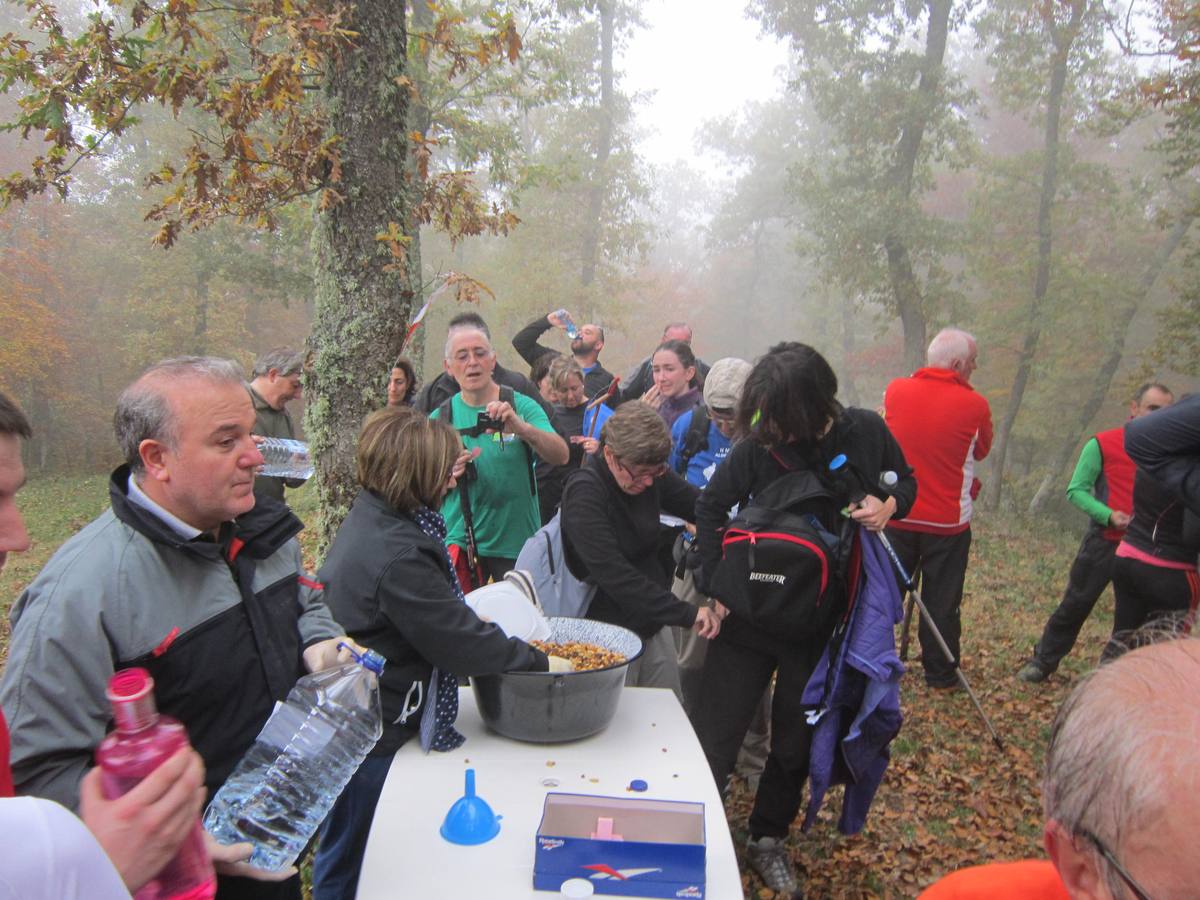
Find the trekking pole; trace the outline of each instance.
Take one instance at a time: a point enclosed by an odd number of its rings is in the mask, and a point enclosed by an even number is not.
[[[968,694],[998,749],[1004,752],[1004,744],[992,725],[974,691],[920,596],[914,580],[908,573],[886,534],[881,530],[875,532],[904,584],[910,600],[920,611],[948,662],[953,666],[957,680]],[[837,479],[853,478],[859,483],[851,494],[852,501],[862,499],[866,494],[861,473],[853,468],[844,454],[839,454],[828,464],[829,471]],[[896,472],[882,472],[878,480],[886,491],[897,482]],[[906,635],[909,616],[905,615]]]
[[[907,662],[909,653],[910,634],[911,624],[915,604],[910,593],[906,597],[899,653],[899,657],[902,662]]]
[[[998,749],[1004,752],[1004,744],[992,725],[979,700],[924,603],[916,587],[887,536],[881,531],[876,533],[906,587],[910,601],[909,614],[911,616],[911,606],[915,603],[948,662],[954,667],[955,674],[959,682],[968,694]],[[908,619],[906,615],[906,637]]]

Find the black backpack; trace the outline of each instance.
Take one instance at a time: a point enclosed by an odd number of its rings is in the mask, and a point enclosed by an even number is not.
[[[848,561],[853,534],[851,521],[841,516],[838,494],[809,468],[786,472],[763,490],[729,522],[722,535],[722,557],[709,586],[713,595],[740,617],[763,630],[788,640],[827,639],[846,609]]]
[[[686,478],[687,470],[692,458],[708,448],[708,434],[710,421],[706,404],[702,400],[693,407],[691,420],[680,445],[677,463],[675,469],[680,476]]]

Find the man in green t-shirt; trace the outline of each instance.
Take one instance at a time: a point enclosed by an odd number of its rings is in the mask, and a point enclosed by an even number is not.
[[[462,494],[466,491],[478,558],[485,577],[498,580],[513,567],[524,542],[540,527],[540,518],[535,484],[530,474],[532,455],[521,442],[549,464],[562,465],[568,461],[568,448],[536,400],[515,392],[510,403],[501,397],[501,387],[491,378],[497,358],[488,338],[480,329],[468,326],[452,329],[447,338],[444,361],[445,369],[461,388],[448,402],[452,425],[462,433],[464,445],[474,456],[473,472],[461,479],[459,488],[448,495],[441,509],[447,525],[447,543],[467,547]],[[480,413],[500,424],[500,429],[478,429]],[[446,404],[429,414],[435,419],[443,416]]]

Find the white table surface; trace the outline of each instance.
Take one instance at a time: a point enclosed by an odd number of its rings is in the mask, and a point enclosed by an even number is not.
[[[700,802],[705,804],[707,882],[705,895],[713,900],[736,900],[744,895],[722,803],[696,736],[671,690],[625,687],[614,719],[600,735],[560,745],[517,742],[488,731],[479,717],[470,688],[462,688],[456,727],[468,740],[454,752],[423,755],[414,740],[396,753],[379,801],[365,853],[357,895],[359,900],[488,898],[546,900],[560,895],[531,888],[535,838],[546,792],[556,792]],[[477,792],[502,818],[499,836],[480,846],[459,846],[444,840],[438,832],[447,811],[464,792],[464,771],[475,768]],[[633,779],[646,780],[649,790],[639,793],[626,790]],[[557,786],[544,784],[547,779],[557,780]]]

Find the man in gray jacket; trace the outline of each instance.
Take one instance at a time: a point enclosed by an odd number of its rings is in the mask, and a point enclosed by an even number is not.
[[[205,764],[208,797],[225,781],[270,714],[302,674],[336,663],[342,631],[318,597],[319,585],[302,577],[297,535],[303,524],[282,504],[253,496],[253,476],[262,459],[251,437],[255,414],[237,366],[226,360],[190,357],[162,362],[147,371],[119,397],[114,424],[126,461],[110,478],[111,507],[62,546],[13,606],[10,654],[0,687],[0,704],[11,728],[13,780],[19,793],[51,798],[75,809],[81,782],[111,719],[105,688],[114,671],[133,666],[145,667],[153,677],[159,710],[182,721]],[[276,884],[221,876],[218,897],[300,898],[298,877]]]
[[[251,380],[247,385],[255,411],[254,434],[264,437],[295,439],[295,427],[285,405],[290,401],[301,398],[303,389],[302,378],[305,355],[303,351],[294,351],[288,348],[276,348],[262,355],[255,361]],[[297,488],[305,481],[267,476],[260,476],[255,479],[254,490],[260,494],[282,501],[285,487]]]

